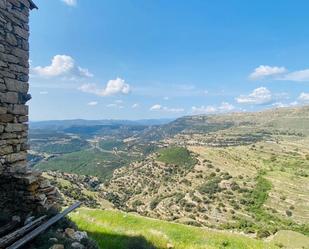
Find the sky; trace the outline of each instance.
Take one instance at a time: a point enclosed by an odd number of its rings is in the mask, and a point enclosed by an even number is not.
[[[254,111],[271,108],[304,105],[309,104],[309,14],[309,0],[254,0],[250,1],[236,0],[93,0],[34,0],[39,10],[32,10],[30,20],[30,92],[33,99],[29,101],[30,111],[30,120],[73,119],[129,119],[174,118],[186,115],[206,114],[246,111]]]

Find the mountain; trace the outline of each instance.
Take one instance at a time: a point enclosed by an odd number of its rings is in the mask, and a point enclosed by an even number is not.
[[[165,124],[173,120],[171,119],[153,119],[131,120],[114,120],[110,119],[102,120],[93,120],[77,119],[73,119],[71,120],[59,120],[37,121],[30,121],[30,129],[46,129],[61,130],[69,128],[73,126],[93,126],[116,125],[120,125],[133,126],[138,125],[147,126],[160,125]]]

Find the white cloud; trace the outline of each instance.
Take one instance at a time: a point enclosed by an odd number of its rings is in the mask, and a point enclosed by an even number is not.
[[[161,105],[157,104],[153,105],[150,109],[152,111],[158,110],[162,110],[163,107]]]
[[[81,76],[88,77],[89,77],[89,78],[94,76],[88,69],[84,68],[78,67],[78,70]]]
[[[61,76],[69,76],[70,78],[79,77],[93,77],[93,74],[90,73],[88,69],[82,68],[76,65],[75,61],[74,60],[71,56],[65,55],[55,55],[52,59],[51,64],[47,66],[38,66],[31,68],[31,75],[39,76],[47,78],[49,78]]]
[[[84,92],[91,93],[100,96],[104,97],[105,96],[109,96],[113,95],[122,94],[126,95],[130,93],[130,85],[126,83],[123,79],[119,78],[114,79],[116,80],[109,80],[104,88],[98,88],[96,84],[84,84],[78,88],[80,90]]]
[[[279,79],[283,80],[295,81],[298,82],[309,81],[309,69],[304,69],[306,70],[301,70],[292,72],[285,75],[285,76]]]
[[[255,89],[254,88],[253,92],[248,95],[242,95],[236,98],[237,103],[242,104],[246,104],[261,105],[270,103],[273,99],[273,97],[271,91],[264,87],[260,87]]]
[[[134,103],[131,107],[134,109],[138,108],[139,106],[139,104],[138,103]]]
[[[99,103],[96,101],[92,101],[86,104],[89,106],[95,106]]]
[[[265,77],[279,75],[284,73],[288,70],[284,67],[280,67],[274,66],[274,67],[266,65],[260,65],[259,67],[255,68],[254,72],[251,73],[249,77],[250,79],[255,80],[265,78]]]
[[[309,93],[302,92],[299,96],[298,99],[300,102],[305,103],[309,103]]]
[[[170,112],[177,113],[184,112],[184,109],[182,108],[171,108],[163,106],[159,104],[157,104],[153,105],[150,109],[152,111],[159,111]]]
[[[40,91],[39,94],[42,95],[47,95],[49,93],[46,91]]]
[[[77,0],[62,0],[66,5],[71,6],[76,6],[77,2]]]

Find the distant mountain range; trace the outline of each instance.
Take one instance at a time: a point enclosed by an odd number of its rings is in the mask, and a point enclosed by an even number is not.
[[[166,124],[174,120],[172,119],[152,119],[130,120],[115,120],[111,119],[97,120],[74,119],[73,119],[71,120],[58,120],[36,121],[30,121],[30,129],[45,129],[60,130],[78,126],[87,126],[118,125],[123,125],[130,126],[130,125],[134,126],[138,125],[149,126],[161,125]]]

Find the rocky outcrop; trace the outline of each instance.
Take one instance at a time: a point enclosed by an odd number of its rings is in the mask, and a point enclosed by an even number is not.
[[[57,198],[57,190],[52,186],[38,173],[32,172],[27,168],[28,130],[28,107],[25,103],[32,97],[28,94],[29,86],[29,44],[28,40],[29,36],[29,10],[36,7],[31,0],[0,0],[0,210],[12,213],[26,214],[30,212],[37,212],[45,210],[51,207]]]

